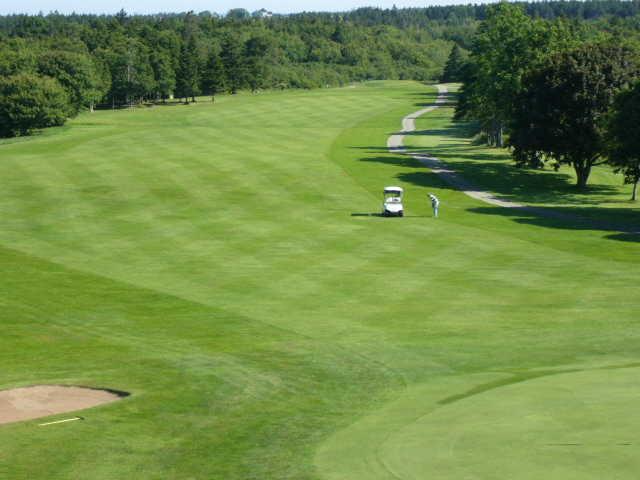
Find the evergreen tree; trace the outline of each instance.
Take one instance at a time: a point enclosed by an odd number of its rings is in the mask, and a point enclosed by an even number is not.
[[[213,101],[215,101],[215,95],[225,90],[225,74],[223,62],[217,53],[212,53],[207,63],[202,82],[204,93],[211,95]]]
[[[263,36],[257,36],[249,39],[245,44],[244,54],[246,65],[246,74],[249,86],[253,92],[262,87],[265,82],[267,73],[265,58],[269,49],[269,41]]]
[[[199,59],[196,41],[194,36],[190,35],[184,43],[180,55],[179,65],[176,77],[176,89],[178,97],[184,97],[187,103],[190,96],[195,103],[195,97],[199,93]]]
[[[453,82],[458,82],[462,80],[462,69],[464,65],[464,62],[460,48],[457,44],[454,44],[450,53],[441,78],[441,81],[446,83]]]
[[[230,93],[234,94],[246,85],[246,65],[242,53],[242,45],[239,39],[235,35],[227,34],[224,38],[222,44],[222,54],[221,56],[226,76],[226,85]]]

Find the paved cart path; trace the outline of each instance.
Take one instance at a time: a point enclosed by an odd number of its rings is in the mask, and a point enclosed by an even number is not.
[[[489,192],[479,190],[475,188],[465,179],[454,171],[448,168],[445,164],[435,157],[420,153],[414,153],[407,151],[403,144],[406,134],[416,131],[415,120],[419,117],[438,108],[442,104],[446,102],[446,96],[448,92],[447,87],[443,85],[437,85],[438,91],[438,95],[434,105],[428,107],[409,114],[402,119],[402,131],[388,137],[387,146],[390,152],[407,154],[419,161],[441,177],[448,183],[457,188],[467,195],[471,197],[493,205],[504,207],[515,207],[524,208],[525,206],[521,204],[507,200],[502,200],[497,198]]]
[[[612,229],[636,234],[640,234],[640,231],[626,227],[607,225],[577,216],[544,208],[529,206],[509,200],[499,198],[487,191],[480,190],[455,171],[447,167],[445,163],[436,157],[427,154],[408,151],[403,144],[405,136],[416,130],[415,120],[419,117],[438,108],[447,101],[448,88],[444,85],[437,85],[438,95],[433,105],[409,114],[402,119],[402,130],[390,136],[387,141],[387,148],[392,153],[399,153],[409,155],[430,169],[434,173],[438,175],[446,182],[470,197],[495,206],[517,209],[524,212],[550,218],[563,219],[584,222],[596,228],[606,227]]]

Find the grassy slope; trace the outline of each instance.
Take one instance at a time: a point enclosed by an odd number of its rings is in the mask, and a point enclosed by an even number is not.
[[[430,410],[433,402],[503,376],[505,371],[526,377],[528,369],[626,363],[637,359],[636,288],[637,243],[616,241],[611,231],[560,228],[548,222],[518,221],[446,187],[412,160],[385,153],[384,143],[403,115],[430,99],[433,90],[413,83],[373,83],[361,88],[234,97],[212,104],[85,115],[66,127],[29,140],[0,145],[0,241],[4,280],[1,294],[3,332],[0,343],[3,387],[45,382],[105,386],[133,392],[127,400],[87,412],[87,421],[40,430],[31,422],[0,427],[0,477],[4,466],[14,478],[316,478],[368,478],[389,473],[383,465],[402,457],[374,449],[375,443]],[[358,215],[379,211],[380,187],[393,182],[407,186],[407,217],[401,220]],[[419,129],[451,129],[446,108],[418,122]],[[434,191],[443,199],[443,219],[431,220],[425,192]],[[441,137],[428,135],[415,141],[422,148],[442,144]],[[444,132],[463,150],[465,141]]]
[[[634,436],[640,419],[629,415],[640,393],[634,384],[638,374],[637,351],[633,344],[639,332],[632,315],[638,304],[632,270],[639,260],[636,237],[571,221],[540,218],[479,203],[444,185],[437,176],[406,156],[386,154],[383,146],[361,140],[362,132],[355,128],[342,144],[369,145],[346,161],[356,176],[381,181],[392,175],[402,181],[412,198],[432,190],[442,199],[442,217],[437,223],[446,227],[424,238],[423,254],[439,257],[424,272],[423,332],[415,330],[408,344],[422,347],[425,375],[407,386],[397,398],[322,443],[315,461],[329,479],[361,478],[365,479],[424,478],[430,475],[440,479],[475,478],[601,478],[604,470],[613,468],[620,478],[634,478],[636,449],[625,450],[616,444]],[[419,134],[404,141],[411,151],[422,150],[443,157],[482,189],[500,191],[492,187],[508,176],[493,177],[491,169],[513,170],[502,152],[472,145],[462,125],[451,124],[451,109],[441,108],[418,120]],[[583,198],[595,223],[608,224],[611,205],[599,205],[598,196],[602,188],[619,188],[619,178],[608,177]],[[537,175],[553,176],[551,172],[512,172],[529,192],[540,190],[546,180],[537,180]],[[621,198],[620,214],[627,225],[637,225],[638,209]],[[562,442],[587,442],[574,452],[550,451],[546,444]],[[433,102],[435,93],[416,94],[417,107]],[[432,363],[440,352],[451,372],[438,371]],[[611,367],[619,382],[602,387]],[[528,199],[501,186],[519,201]],[[559,374],[585,370],[581,377]],[[562,205],[564,197],[559,196],[547,201]],[[571,183],[564,183],[562,190],[572,194]],[[530,381],[539,377],[550,379],[540,383]],[[376,164],[375,171],[360,162]]]

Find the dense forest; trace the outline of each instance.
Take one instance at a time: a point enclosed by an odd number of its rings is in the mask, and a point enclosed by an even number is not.
[[[491,15],[491,7],[482,5],[399,9],[364,8],[342,13],[306,13],[272,16],[263,10],[251,13],[243,9],[233,9],[223,16],[208,12],[175,14],[129,15],[123,11],[115,15],[65,15],[54,13],[43,15],[12,15],[0,17],[0,136],[24,135],[37,128],[60,124],[83,109],[129,105],[151,101],[165,101],[172,97],[193,100],[199,95],[214,96],[221,92],[283,88],[315,88],[371,79],[409,79],[432,81],[444,77],[448,80],[459,80],[469,51],[473,51],[478,29]],[[640,23],[640,1],[583,1],[521,3],[519,7],[527,17],[542,22],[560,23],[583,36],[637,34]]]

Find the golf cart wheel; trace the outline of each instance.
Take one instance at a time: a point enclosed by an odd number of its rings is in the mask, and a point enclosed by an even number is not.
[[[399,217],[403,217],[404,213],[403,211],[400,211],[398,214]]]

